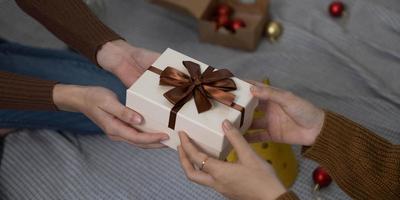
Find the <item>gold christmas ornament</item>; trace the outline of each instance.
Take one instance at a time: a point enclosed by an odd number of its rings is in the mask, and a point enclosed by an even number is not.
[[[274,21],[271,21],[266,27],[266,35],[271,42],[275,42],[282,34],[283,33],[283,29],[282,25],[278,22]]]

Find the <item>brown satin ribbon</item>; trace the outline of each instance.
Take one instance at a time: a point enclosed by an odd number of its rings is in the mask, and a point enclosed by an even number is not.
[[[172,67],[168,67],[163,70],[161,70],[151,65],[148,70],[160,75],[160,85],[175,86],[164,94],[164,97],[174,105],[170,112],[169,123],[168,127],[174,130],[178,111],[193,97],[194,97],[195,102],[198,113],[201,113],[211,109],[212,105],[208,98],[214,99],[223,104],[231,107],[241,112],[240,128],[243,125],[245,108],[241,106],[235,103],[234,104],[235,95],[229,92],[237,89],[235,84],[231,77],[233,77],[232,73],[226,69],[223,69],[214,71],[214,68],[210,66],[202,73],[199,65],[191,61],[183,61],[183,64],[188,71],[190,76]]]

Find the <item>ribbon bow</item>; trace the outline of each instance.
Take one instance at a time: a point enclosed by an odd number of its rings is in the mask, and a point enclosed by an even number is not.
[[[212,105],[208,98],[214,99],[228,106],[233,106],[235,95],[226,91],[232,91],[237,89],[235,83],[231,78],[233,75],[228,69],[222,69],[214,71],[214,67],[209,66],[202,74],[199,64],[189,61],[183,61],[183,64],[188,71],[190,76],[174,68],[170,67],[165,68],[161,73],[160,78],[160,85],[175,86],[164,94],[164,97],[174,105],[173,110],[176,112],[193,97],[194,98],[198,113],[201,113],[211,109]]]

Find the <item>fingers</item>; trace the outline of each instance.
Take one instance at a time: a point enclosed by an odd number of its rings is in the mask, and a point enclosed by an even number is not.
[[[240,160],[245,159],[254,155],[253,151],[247,142],[243,137],[239,131],[227,120],[225,120],[222,125],[223,130],[225,134],[225,135],[236,151]]]
[[[266,129],[267,124],[267,120],[264,118],[260,119],[254,119],[250,127],[250,129]]]
[[[198,150],[196,146],[192,143],[186,133],[183,132],[179,132],[180,142],[181,140],[181,146],[183,150],[187,155],[190,161],[199,167],[201,167],[202,163],[202,162],[206,160],[206,163],[203,168],[203,171],[211,173],[215,172],[218,168],[218,163],[223,161],[220,161],[213,158]]]
[[[190,180],[203,185],[212,186],[212,184],[214,181],[212,177],[208,174],[202,171],[196,170],[194,168],[188,157],[182,147],[183,146],[178,146],[178,151],[181,165],[186,175]]]
[[[251,87],[251,91],[254,96],[259,98],[263,100],[269,100],[279,105],[286,114],[299,125],[309,128],[315,126],[323,121],[324,116],[324,112],[320,109],[308,101],[299,97],[288,91],[286,91],[276,88],[268,86],[261,86],[260,85]]]
[[[263,116],[259,118],[254,118],[250,127],[252,129],[267,129],[272,125],[276,124],[280,124],[281,121],[283,121],[284,117],[287,116],[287,112],[285,112],[281,106],[275,103],[265,102],[260,102],[259,106],[256,108],[262,112],[264,112]],[[267,103],[268,104],[270,105],[268,107]]]
[[[161,143],[145,144],[137,144],[127,140],[123,138],[116,135],[108,135],[109,138],[114,141],[121,142],[125,142],[133,145],[140,148],[147,149],[151,149],[166,148],[167,146]],[[150,134],[149,132],[148,134]]]
[[[139,113],[138,113],[123,105],[119,102],[117,98],[108,98],[106,103],[101,108],[106,112],[129,124],[136,125],[140,124],[142,122],[142,118]]]
[[[257,84],[259,85],[253,86],[251,88],[251,93],[256,97],[262,100],[270,100],[281,105],[282,106],[288,106],[292,100],[293,102],[293,100],[297,97],[290,92],[269,86],[261,85]]]
[[[137,147],[144,149],[156,149],[163,148],[167,148],[167,146],[161,143],[147,144],[139,144],[129,143],[136,146]]]
[[[162,133],[142,133],[133,128],[117,118],[107,113],[100,109],[94,113],[95,121],[100,123],[99,127],[102,127],[103,131],[111,137],[113,137],[117,139],[120,138],[136,145],[143,145],[156,144],[161,142],[159,141],[167,140],[169,135]],[[150,145],[153,147],[155,145]]]
[[[163,133],[145,133],[139,132],[133,128],[128,126],[127,126],[119,128],[116,132],[119,136],[135,144],[145,144],[160,143],[160,142],[168,139],[169,138],[168,135],[167,135]]]
[[[126,107],[121,104],[116,97],[108,97],[105,103],[100,106],[101,111],[95,114],[100,120],[107,134],[116,135],[132,143],[137,144],[146,144],[159,143],[160,141],[168,139],[168,135],[162,133],[158,133],[146,134],[138,132],[136,129],[132,128],[129,124],[136,125],[140,124],[142,120],[141,116],[137,113],[129,108]],[[103,111],[103,113],[100,112]]]
[[[246,142],[253,143],[266,141],[270,141],[272,139],[269,133],[265,131],[264,131],[260,133],[257,133],[246,135],[243,137],[248,141]]]

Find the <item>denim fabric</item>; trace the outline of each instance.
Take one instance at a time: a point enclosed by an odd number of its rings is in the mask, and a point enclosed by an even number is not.
[[[121,103],[125,104],[125,87],[120,80],[108,72],[91,63],[89,60],[75,53],[61,50],[53,50],[29,47],[14,43],[8,42],[0,43],[0,70],[21,74],[48,80],[54,80],[64,84],[70,84],[90,86],[101,86],[109,89],[115,92],[118,96]],[[0,128],[44,128],[71,131],[78,133],[97,133],[102,131],[83,114],[60,111],[56,112],[52,111],[32,111],[10,110],[0,110]]]

